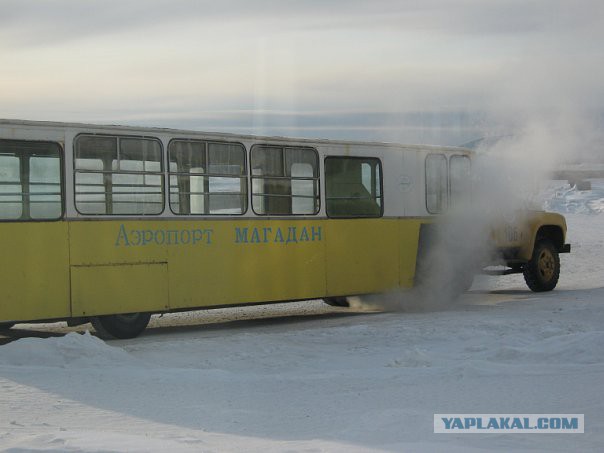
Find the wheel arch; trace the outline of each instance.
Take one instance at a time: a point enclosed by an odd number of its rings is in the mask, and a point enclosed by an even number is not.
[[[539,241],[546,239],[551,241],[555,246],[557,251],[561,252],[564,246],[565,236],[565,229],[560,225],[548,223],[549,224],[544,224],[534,223],[529,230],[529,237],[524,243],[517,256],[522,261],[527,262],[531,259],[533,252]]]
[[[562,250],[565,241],[564,232],[560,226],[556,225],[542,225],[538,230],[535,236],[535,244],[533,244],[533,249],[537,242],[541,240],[546,239],[550,240],[556,247],[558,251]]]

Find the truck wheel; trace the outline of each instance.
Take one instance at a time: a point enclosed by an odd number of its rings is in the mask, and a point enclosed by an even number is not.
[[[327,297],[329,298],[324,298],[323,301],[327,304],[331,306],[338,307],[349,307],[350,305],[346,297]]]
[[[553,290],[557,284],[559,278],[560,266],[559,254],[554,244],[548,239],[538,240],[535,246],[531,260],[525,265],[523,271],[525,282],[530,289],[535,292],[541,292]]]
[[[130,314],[123,314],[92,317],[90,321],[99,337],[106,339],[110,339],[114,338],[121,339],[128,339],[136,337],[145,330],[149,322],[151,313],[132,313]]]

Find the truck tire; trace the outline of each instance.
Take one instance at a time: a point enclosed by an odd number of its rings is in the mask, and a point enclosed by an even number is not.
[[[93,317],[90,320],[98,336],[104,339],[110,339],[114,338],[121,339],[130,339],[136,337],[145,330],[149,322],[151,313],[132,313],[130,314],[108,315]]]
[[[525,264],[523,271],[524,278],[527,285],[533,292],[543,292],[553,290],[556,286],[559,278],[560,270],[560,263],[558,251],[554,244],[548,239],[541,239],[536,242],[531,260]]]

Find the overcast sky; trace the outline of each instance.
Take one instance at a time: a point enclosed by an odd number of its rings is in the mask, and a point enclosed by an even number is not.
[[[224,0],[217,2],[174,0],[131,1],[0,0],[0,117],[150,125],[288,135],[455,143],[470,139],[514,120],[560,112],[584,115],[602,113],[604,97],[604,4],[601,0],[389,0],[355,1]]]

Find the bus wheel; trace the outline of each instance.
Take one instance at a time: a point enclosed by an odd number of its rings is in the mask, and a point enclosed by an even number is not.
[[[553,243],[549,240],[545,239],[536,243],[531,260],[524,266],[523,272],[526,284],[532,291],[537,292],[550,291],[554,289],[558,282],[560,270],[560,262],[558,252]]]
[[[106,339],[116,338],[119,339],[128,339],[136,337],[145,330],[149,322],[151,313],[132,313],[130,314],[123,314],[92,317],[91,322],[99,337]]]
[[[327,304],[331,306],[338,307],[350,307],[350,305],[346,297],[327,297],[329,298],[324,298],[323,301]]]
[[[8,330],[12,328],[16,323],[10,322],[6,322],[4,323],[0,323],[0,331],[4,330]]]

